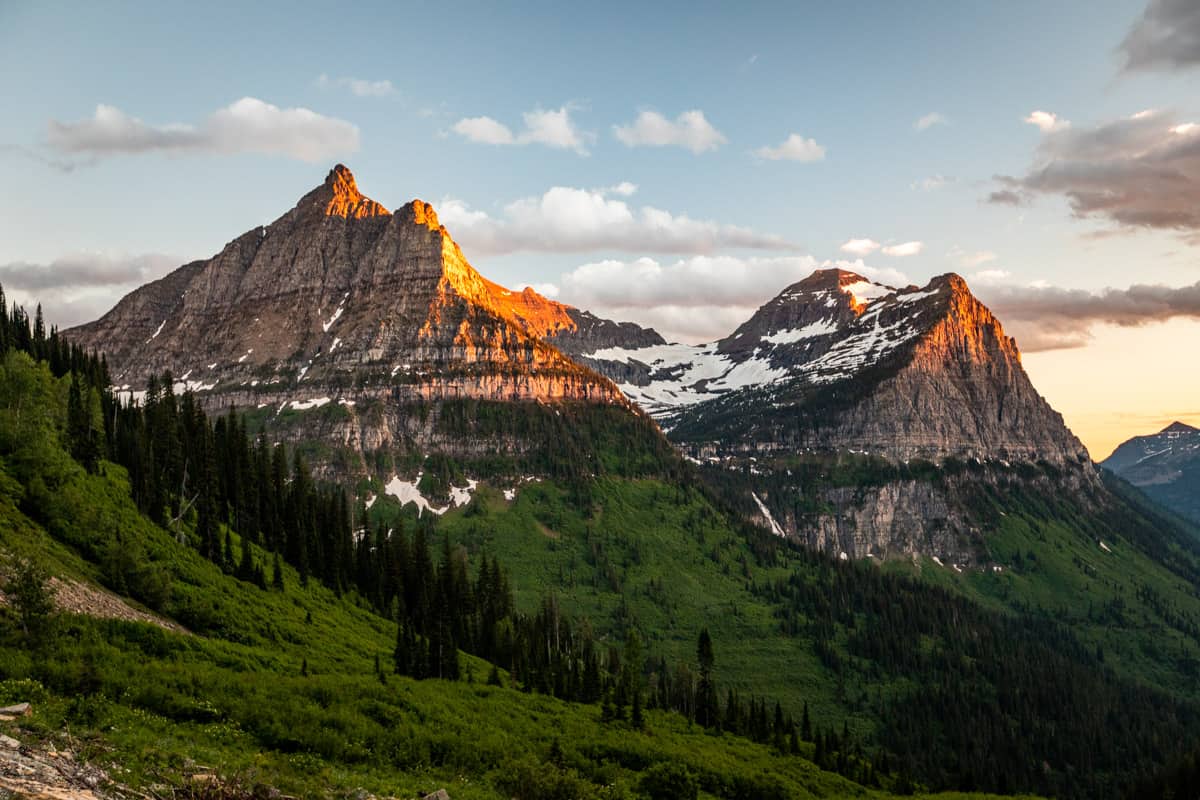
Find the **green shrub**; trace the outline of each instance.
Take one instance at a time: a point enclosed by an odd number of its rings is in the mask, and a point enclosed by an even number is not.
[[[694,800],[698,797],[699,787],[697,780],[687,768],[681,764],[673,762],[660,762],[653,765],[643,773],[639,785],[641,795],[649,800]]]

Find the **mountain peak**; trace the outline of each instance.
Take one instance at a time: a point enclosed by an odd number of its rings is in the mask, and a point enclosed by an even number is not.
[[[401,208],[397,210],[397,216],[418,225],[424,225],[431,230],[439,230],[440,225],[436,211],[432,205],[419,199],[414,199]]]
[[[351,187],[355,187],[355,180],[351,171],[344,164],[338,163],[330,170],[325,179],[325,184],[331,186],[340,183],[348,183]]]
[[[302,206],[308,199],[326,216],[348,218],[360,218],[382,216],[388,216],[389,212],[384,206],[365,196],[358,190],[354,176],[346,166],[338,164],[331,169],[322,185],[311,192],[301,201]]]
[[[783,294],[795,291],[812,291],[834,289],[869,280],[857,273],[839,268],[826,268],[816,270],[805,278],[787,288]]]
[[[936,276],[930,280],[929,288],[934,289],[948,288],[952,294],[972,294],[970,289],[965,279],[957,273],[951,272]]]
[[[1179,421],[1175,421],[1163,429],[1160,433],[1193,433],[1200,432],[1200,429]]]

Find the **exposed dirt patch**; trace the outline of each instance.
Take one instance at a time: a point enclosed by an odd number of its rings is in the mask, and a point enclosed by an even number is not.
[[[560,533],[548,527],[540,522],[535,522],[538,529],[545,537],[556,540],[560,539],[561,535]]]

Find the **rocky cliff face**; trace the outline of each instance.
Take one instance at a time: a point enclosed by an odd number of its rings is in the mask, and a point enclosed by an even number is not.
[[[271,224],[242,234],[210,260],[187,264],[165,278],[134,291],[100,320],[65,332],[65,336],[106,353],[116,385],[134,395],[154,373],[172,372],[180,389],[189,388],[211,409],[233,405],[285,412],[305,412],[331,405],[342,410],[324,438],[362,451],[393,447],[415,450],[434,445],[437,405],[450,399],[527,403],[574,402],[618,407],[639,414],[609,380],[569,359],[546,340],[558,335],[580,335],[579,312],[529,291],[512,292],[486,279],[472,268],[428,204],[416,199],[393,213],[361,194],[350,171],[339,165],[293,208]],[[408,404],[430,406],[420,419],[410,418]]]
[[[659,419],[673,441],[696,460],[764,476],[762,489],[755,493],[759,520],[774,530],[840,555],[921,552],[967,564],[980,536],[946,482],[899,479],[877,486],[808,488],[807,511],[786,500],[788,480],[770,481],[766,475],[788,474],[796,459],[833,457],[902,464],[917,460],[935,465],[951,460],[991,463],[1003,472],[1016,463],[1046,466],[1075,488],[1094,487],[1097,481],[1086,450],[1034,388],[1021,366],[1017,345],[958,275],[942,275],[923,287],[893,288],[844,270],[821,270],[783,291],[725,339],[706,345],[611,346],[584,353],[584,360],[617,381],[624,392]]]
[[[1200,429],[1177,421],[1155,434],[1135,437],[1121,444],[1101,465],[1139,488],[1148,495],[1168,508],[1200,524]]]

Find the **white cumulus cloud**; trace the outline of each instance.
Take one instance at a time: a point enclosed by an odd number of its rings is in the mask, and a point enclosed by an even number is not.
[[[320,88],[343,88],[358,97],[387,97],[396,95],[398,92],[390,80],[372,80],[350,77],[344,77],[332,78],[325,74],[321,74],[316,81],[316,85]]]
[[[439,218],[469,255],[498,255],[516,252],[567,252],[609,251],[664,253],[711,253],[724,249],[736,248],[798,251],[800,246],[780,236],[761,233],[749,228],[710,220],[701,220],[649,206],[634,207],[624,199],[636,188],[627,182],[607,189],[587,189],[557,186],[538,196],[521,198],[506,205],[500,215],[494,217],[455,198],[444,200],[438,207]]]
[[[840,247],[841,251],[855,255],[863,256],[868,255],[881,247],[880,243],[870,238],[853,238],[843,243]]]
[[[91,118],[73,122],[49,121],[48,144],[60,152],[97,158],[122,154],[165,153],[260,153],[281,155],[309,162],[317,162],[358,150],[360,133],[354,124],[303,108],[283,109],[253,97],[246,97],[212,113],[199,125],[180,123],[151,125],[112,106],[100,104]]]
[[[1051,133],[1060,131],[1069,128],[1071,123],[1067,120],[1061,119],[1054,113],[1040,110],[1034,110],[1023,120],[1027,123],[1036,126],[1044,133]]]
[[[490,117],[482,116],[480,117],[464,118],[455,123],[452,130],[472,142],[497,145],[513,144],[515,140],[513,133],[508,127]]]
[[[899,244],[884,246],[881,251],[884,255],[896,257],[906,257],[919,254],[924,248],[924,244],[919,241],[910,241]]]
[[[805,138],[796,133],[791,133],[778,147],[763,146],[753,152],[759,158],[769,160],[786,160],[804,162],[811,162],[824,160],[826,149],[811,138]]]
[[[642,111],[632,123],[622,126],[614,126],[614,133],[617,139],[628,147],[649,146],[679,146],[697,154],[716,149],[727,141],[726,137],[710,124],[701,110],[689,110],[678,115],[673,121],[654,111]]]
[[[564,106],[554,110],[536,109],[522,114],[524,128],[519,132],[515,132],[506,125],[488,116],[462,118],[452,126],[452,130],[469,141],[493,145],[516,145],[539,144],[553,148],[572,150],[582,155],[587,155],[586,141],[591,137],[578,129],[571,117],[571,106]]]

